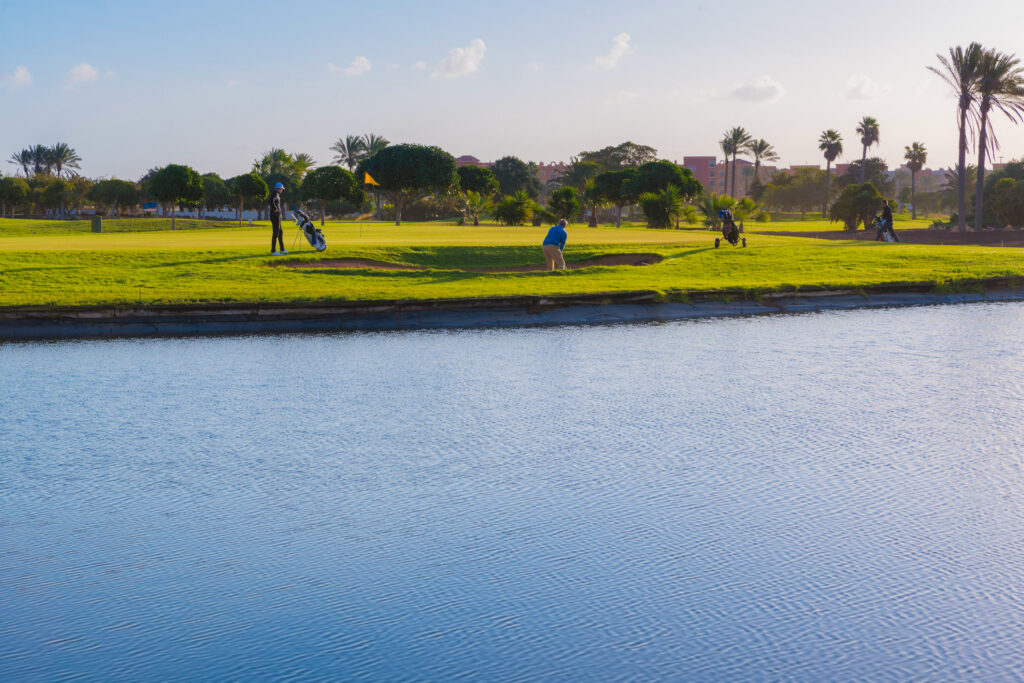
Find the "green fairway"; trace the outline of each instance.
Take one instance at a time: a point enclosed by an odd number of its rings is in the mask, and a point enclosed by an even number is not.
[[[1024,250],[1007,248],[936,246],[821,240],[750,233],[750,247],[713,249],[714,232],[695,230],[660,230],[571,227],[566,260],[579,261],[607,254],[653,252],[664,256],[663,262],[648,266],[593,267],[565,273],[470,273],[461,268],[512,266],[543,263],[540,244],[547,227],[461,227],[440,223],[410,223],[399,227],[384,223],[328,223],[324,230],[330,248],[319,255],[302,243],[295,254],[283,257],[269,257],[269,228],[220,228],[91,234],[66,231],[45,234],[0,220],[0,306],[143,303],[317,301],[542,295],[641,290],[684,293],[695,290],[773,290],[812,286],[854,287],[895,282],[952,282],[991,277],[1024,275]],[[283,264],[337,258],[362,258],[417,266],[423,270],[387,271],[364,269],[292,269]],[[292,245],[292,233],[286,232],[286,247]]]

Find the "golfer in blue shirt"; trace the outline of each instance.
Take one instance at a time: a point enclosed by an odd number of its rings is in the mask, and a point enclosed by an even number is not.
[[[566,265],[563,257],[563,253],[567,238],[567,233],[566,229],[567,223],[567,219],[561,219],[559,224],[550,228],[542,244],[543,252],[545,257],[546,269],[551,270],[560,269],[565,271]]]

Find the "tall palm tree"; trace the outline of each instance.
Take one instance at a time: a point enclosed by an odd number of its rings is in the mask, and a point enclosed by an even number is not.
[[[915,142],[911,145],[905,147],[905,158],[912,177],[912,218],[916,220],[916,175],[924,166],[927,160],[927,151],[923,143]]]
[[[32,152],[31,149],[24,149],[19,152],[15,152],[11,156],[8,162],[20,166],[25,177],[28,178],[31,174],[31,169],[33,162]]]
[[[570,162],[558,177],[558,181],[563,186],[573,187],[581,192],[586,182],[596,176],[602,169],[600,165],[594,162],[582,161],[577,157],[571,157]]]
[[[856,133],[861,136],[861,142],[863,149],[861,171],[861,183],[863,184],[866,179],[866,157],[868,148],[878,143],[880,138],[878,121],[871,116],[866,116],[857,124]]]
[[[343,139],[339,139],[330,149],[337,153],[333,160],[337,163],[341,163],[347,165],[350,171],[354,171],[356,167],[362,159],[366,148],[366,142],[361,136],[348,135]]]
[[[49,164],[54,170],[57,177],[60,178],[65,170],[67,169],[69,178],[76,174],[70,169],[79,169],[81,158],[73,148],[63,142],[59,142],[48,149],[47,157]]]
[[[831,165],[843,152],[842,136],[839,132],[833,129],[828,129],[823,131],[819,138],[818,143],[819,150],[822,151],[826,160],[826,173],[825,196],[822,208],[823,219],[826,216],[830,199]]]
[[[949,57],[936,54],[940,67],[929,66],[928,69],[944,80],[956,93],[958,100],[958,164],[957,168],[958,182],[957,194],[958,198],[958,227],[961,232],[966,231],[966,212],[967,208],[966,189],[968,184],[966,156],[968,145],[967,134],[970,129],[972,135],[976,123],[973,107],[977,94],[978,72],[984,51],[980,44],[972,43],[966,48],[958,46],[949,48]]]
[[[734,150],[734,146],[731,140],[726,137],[721,140],[719,144],[724,156],[725,164],[725,170],[719,176],[723,178],[722,193],[724,195],[729,195],[729,189],[728,185],[729,177],[729,160]]]
[[[316,163],[312,156],[306,153],[298,153],[292,157],[292,168],[298,175],[300,179],[305,177],[305,176],[312,168],[316,166]]]
[[[362,136],[365,158],[370,158],[389,145],[391,143],[385,138],[371,133],[367,133]]]
[[[726,132],[724,139],[730,141],[732,148],[732,159],[731,180],[732,194],[735,195],[736,185],[735,186],[736,174],[736,158],[739,153],[746,153],[748,144],[752,141],[751,135],[742,127],[735,127]]]
[[[978,166],[976,185],[974,228],[979,231],[982,227],[983,213],[984,178],[986,157],[999,147],[994,132],[989,139],[989,128],[992,126],[988,116],[993,109],[1003,112],[1014,123],[1024,120],[1024,68],[1017,57],[993,50],[985,50],[978,71],[977,97],[979,114]]]
[[[755,181],[760,182],[759,175],[760,166],[762,161],[778,161],[780,157],[772,145],[763,139],[755,139],[747,142],[746,149],[754,158],[754,177]]]

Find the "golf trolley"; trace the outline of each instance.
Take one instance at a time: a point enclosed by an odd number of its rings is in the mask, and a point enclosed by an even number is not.
[[[719,217],[722,222],[722,228],[723,237],[715,237],[715,248],[719,248],[723,239],[727,241],[734,247],[741,243],[743,248],[747,246],[747,241],[745,237],[740,238],[740,230],[737,226],[730,210],[723,210],[719,212]]]
[[[872,227],[874,227],[876,231],[876,241],[882,241],[891,243],[900,241],[893,227],[889,226],[880,216],[876,215],[872,223]]]
[[[293,209],[292,213],[295,221],[298,227],[298,231],[292,245],[294,250],[295,243],[301,234],[316,251],[324,251],[327,247],[325,239],[321,230],[316,227],[308,215],[299,209]]]

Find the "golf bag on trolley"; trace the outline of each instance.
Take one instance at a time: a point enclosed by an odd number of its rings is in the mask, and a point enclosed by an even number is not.
[[[317,251],[324,251],[327,247],[326,242],[321,230],[317,228],[307,214],[299,209],[293,209],[293,217],[300,231],[311,246]]]
[[[715,238],[715,248],[719,248],[722,239],[728,241],[732,246],[736,246],[741,240],[740,233],[731,211],[727,209],[723,209],[719,211],[718,216],[722,223],[722,228],[723,238]],[[742,246],[747,247],[746,238],[742,238]]]

